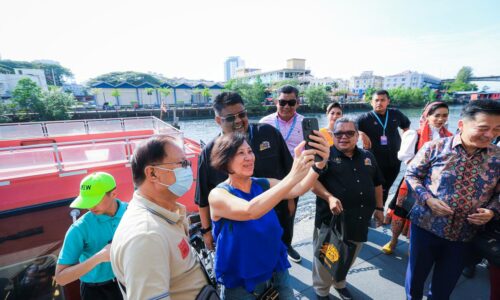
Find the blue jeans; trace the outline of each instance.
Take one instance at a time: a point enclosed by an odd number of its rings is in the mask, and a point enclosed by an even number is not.
[[[258,284],[253,292],[249,292],[243,287],[230,288],[226,288],[222,285],[221,294],[221,300],[254,300],[264,292],[268,286],[271,281],[266,281]],[[273,284],[275,288],[279,291],[279,300],[291,300],[295,299],[292,289],[290,285],[290,277],[287,269],[282,272],[275,272],[273,276]]]
[[[464,267],[465,260],[469,255],[470,243],[446,240],[411,223],[410,246],[410,253],[405,282],[405,287],[407,299],[412,300],[422,299],[425,281],[434,265],[433,274],[429,294],[427,299],[449,299],[452,292],[461,274]]]

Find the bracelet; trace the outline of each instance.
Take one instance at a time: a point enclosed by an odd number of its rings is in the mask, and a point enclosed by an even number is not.
[[[319,175],[323,175],[326,171],[328,167],[328,164],[325,164],[325,167],[323,169],[319,169],[314,163],[312,167],[313,171],[314,171]]]
[[[202,235],[203,235],[211,231],[212,229],[211,224],[209,227],[205,228],[201,228],[200,231]]]
[[[379,211],[384,212],[384,209],[381,207],[376,207],[375,210]]]

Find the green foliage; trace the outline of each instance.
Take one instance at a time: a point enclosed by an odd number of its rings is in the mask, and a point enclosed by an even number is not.
[[[44,114],[44,106],[42,100],[42,90],[35,82],[28,78],[24,78],[19,80],[17,85],[12,94],[12,101],[15,105],[18,111],[22,112],[25,116],[21,119],[32,119],[25,114],[34,113]]]
[[[69,69],[57,64],[50,64],[38,62],[17,61],[11,60],[0,60],[0,73],[13,73],[15,68],[41,69],[45,70],[44,71],[47,82],[48,85],[52,85],[61,86],[64,81],[64,77],[69,77],[73,76],[72,72]]]
[[[251,113],[260,113],[266,110],[262,103],[265,99],[265,94],[266,86],[262,82],[260,78],[257,78],[256,82],[252,84],[246,83],[238,79],[232,79],[227,82],[225,86],[225,91],[231,91],[236,92],[241,95],[245,102],[245,106],[247,110]]]
[[[455,82],[457,82],[468,83],[473,75],[473,71],[471,67],[467,66],[463,66],[459,71],[456,77]]]
[[[350,93],[349,90],[345,89],[344,90],[340,90],[336,91],[333,92],[333,96],[339,96],[348,95]]]
[[[300,83],[298,79],[285,79],[287,80],[278,81],[271,84],[270,89],[273,91],[275,91],[282,87],[286,85],[291,85],[295,87],[298,87]]]
[[[118,98],[121,94],[119,90],[117,89],[113,89],[111,93],[112,96],[116,98]]]
[[[64,92],[59,89],[52,89],[47,92],[44,92],[42,101],[44,106],[44,115],[40,116],[44,120],[64,120],[71,119],[72,115],[72,107],[77,104],[76,100],[72,94]]]
[[[388,91],[390,95],[392,103],[404,106],[419,106],[425,104],[428,100],[428,94],[426,97],[424,89],[415,89],[400,87],[391,89]]]
[[[369,103],[371,100],[373,95],[378,89],[373,87],[369,87],[371,88],[366,89],[364,96],[364,101]],[[391,96],[393,95],[391,94],[390,94]]]
[[[163,82],[156,77],[152,75],[144,73],[131,71],[124,72],[114,72],[108,73],[101,75],[89,80],[89,86],[95,83],[100,82],[106,82],[110,84],[115,85],[125,82],[135,85],[139,85],[146,82],[155,85],[159,85]]]
[[[12,122],[11,118],[6,115],[9,114],[15,115],[22,121],[35,119],[40,120],[63,120],[72,118],[72,111],[77,102],[72,94],[66,93],[59,88],[52,88],[47,92],[43,92],[33,81],[28,78],[20,79],[13,93],[12,104],[7,105],[3,104],[0,108],[1,117],[0,122]]]
[[[172,93],[172,90],[169,88],[163,87],[165,88],[158,88],[158,90],[162,96],[167,97]]]
[[[311,108],[318,108],[323,109],[328,101],[329,101],[327,92],[326,91],[324,87],[320,86],[316,87],[310,87],[306,89],[305,89],[304,93],[305,101]]]
[[[207,98],[211,97],[212,95],[209,88],[207,87],[205,87],[201,92],[200,94],[204,97]]]

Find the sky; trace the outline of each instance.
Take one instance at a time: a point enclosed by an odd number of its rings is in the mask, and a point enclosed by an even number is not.
[[[3,0],[0,6],[0,55],[2,59],[27,60],[48,59],[58,61],[73,72],[78,83],[105,73],[116,71],[156,72],[168,77],[179,77],[220,81],[224,80],[224,60],[229,56],[240,56],[248,67],[270,70],[284,68],[288,58],[304,58],[308,69],[317,77],[349,78],[369,69],[382,76],[391,75],[407,70],[423,72],[442,78],[453,78],[462,66],[471,66],[477,76],[500,75],[500,0],[424,0],[414,1],[392,0],[300,0],[112,0]]]

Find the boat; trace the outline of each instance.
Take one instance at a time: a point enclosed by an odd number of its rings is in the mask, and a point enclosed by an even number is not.
[[[53,278],[58,255],[68,228],[84,211],[69,208],[69,203],[79,194],[79,184],[82,178],[93,172],[106,171],[116,178],[118,198],[124,201],[129,201],[134,191],[130,161],[131,156],[138,144],[154,135],[167,135],[175,137],[190,161],[195,175],[201,149],[198,143],[185,137],[181,131],[155,117],[138,117],[134,118],[124,118],[0,124],[0,299],[80,299],[78,281],[63,287],[56,284]],[[178,200],[186,206],[189,212],[197,212],[197,207],[194,203],[194,183],[189,192]]]

